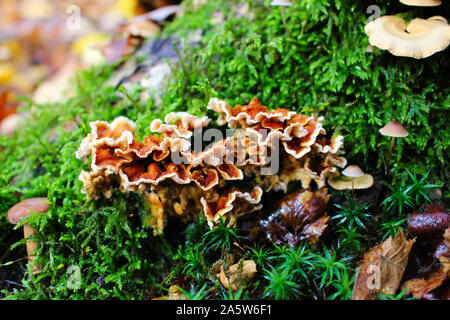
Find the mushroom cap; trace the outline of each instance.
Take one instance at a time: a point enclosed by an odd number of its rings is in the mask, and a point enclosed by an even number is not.
[[[438,6],[442,4],[442,1],[440,0],[400,0],[400,2],[406,5],[413,6],[421,6],[425,7],[434,6]]]
[[[46,198],[31,198],[23,201],[17,204],[10,208],[7,215],[9,220],[12,224],[18,224],[21,219],[28,216],[32,214],[32,212],[45,213],[49,210],[49,203],[45,202],[49,200]]]
[[[355,178],[360,177],[364,175],[364,173],[361,169],[361,168],[355,165],[349,165],[347,168],[342,171],[342,173],[343,175],[348,177]]]
[[[365,174],[362,176],[354,178],[343,176],[342,175],[337,177],[328,179],[328,183],[333,189],[337,190],[341,190],[352,189],[352,180],[354,180],[354,189],[366,189],[372,187],[374,181],[373,177],[369,174]]]
[[[416,59],[425,58],[445,49],[450,45],[450,26],[445,18],[438,16],[431,17],[427,19],[415,18],[408,25],[403,19],[396,16],[383,16],[369,23],[365,27],[365,31],[369,38],[369,43],[381,49],[387,50],[394,55],[399,56],[411,57]]]
[[[269,4],[272,6],[291,6],[294,4],[288,0],[274,0]]]
[[[393,137],[405,137],[409,135],[408,131],[398,122],[396,121],[390,121],[390,122],[380,129],[379,128],[379,132],[383,135]]]

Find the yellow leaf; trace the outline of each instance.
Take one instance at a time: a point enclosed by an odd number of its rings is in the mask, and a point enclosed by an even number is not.
[[[118,0],[117,3],[117,8],[120,14],[124,16],[125,18],[129,19],[135,16],[136,15],[136,11],[138,4],[138,0]]]

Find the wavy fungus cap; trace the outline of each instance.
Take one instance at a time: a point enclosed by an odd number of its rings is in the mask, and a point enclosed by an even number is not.
[[[442,4],[442,1],[440,0],[400,0],[400,2],[406,5],[413,6],[421,6],[425,7],[434,6],[438,6]]]
[[[233,135],[221,138],[203,150],[196,150],[193,139],[195,130],[204,128],[211,122],[208,117],[199,118],[185,112],[169,113],[163,121],[155,118],[150,125],[151,134],[138,141],[135,136],[136,123],[122,116],[109,124],[101,120],[90,123],[92,131],[83,140],[77,153],[79,159],[86,160],[91,156],[90,172],[82,171],[79,178],[89,199],[97,199],[102,193],[106,198],[111,197],[114,188],[119,188],[121,192],[140,192],[150,203],[151,217],[149,223],[156,235],[162,233],[168,214],[174,214],[187,220],[201,211],[206,216],[209,226],[213,228],[224,214],[234,219],[261,208],[262,195],[272,189],[286,192],[289,182],[300,181],[303,188],[309,188],[313,180],[319,188],[324,186],[327,177],[346,165],[346,159],[342,157],[343,137],[339,135],[328,137],[322,125],[323,118],[300,114],[281,107],[271,111],[254,97],[248,104],[231,107],[223,100],[212,98],[207,107],[218,113],[217,125],[226,125],[233,130]],[[276,172],[268,174],[262,171],[273,164],[278,156],[279,165]]]
[[[407,24],[404,19],[396,16],[383,16],[371,22],[365,26],[365,31],[369,38],[369,43],[381,49],[387,50],[394,55],[414,58],[419,59],[428,57],[447,48],[450,43],[450,26],[445,18],[438,16],[427,19],[415,18]]]
[[[287,0],[274,0],[269,4],[272,6],[291,6],[294,4],[291,1]]]
[[[338,190],[351,190],[353,185],[353,189],[367,189],[373,186],[374,181],[372,176],[369,174],[365,174],[362,176],[354,178],[348,177],[342,175],[335,178],[328,179],[328,183],[333,189]]]

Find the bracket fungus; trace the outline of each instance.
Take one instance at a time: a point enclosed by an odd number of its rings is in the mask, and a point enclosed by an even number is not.
[[[31,198],[23,201],[17,204],[10,208],[7,214],[10,222],[15,225],[19,223],[23,218],[30,216],[33,212],[40,213],[45,213],[49,210],[49,205],[47,202],[47,198]],[[32,266],[32,271],[34,275],[40,272],[41,267],[38,263],[33,263],[34,257],[34,253],[37,249],[39,244],[35,241],[27,240],[26,245],[26,249],[29,261]],[[32,227],[28,222],[23,225],[24,239],[28,239],[29,237],[33,237],[37,235],[37,230]]]
[[[386,174],[388,173],[390,160],[392,155],[392,151],[395,143],[395,138],[403,137],[407,137],[409,134],[408,132],[399,122],[395,121],[390,121],[390,122],[380,129],[379,131],[382,135],[392,137],[386,161]]]
[[[406,5],[411,6],[420,6],[427,7],[434,6],[438,6],[442,4],[442,1],[440,0],[400,0],[400,2]]]
[[[89,199],[97,199],[101,193],[106,197],[111,197],[113,188],[117,187],[123,192],[140,192],[150,203],[151,216],[150,222],[155,234],[162,234],[167,214],[178,216],[186,220],[202,211],[211,228],[226,214],[234,218],[260,209],[263,193],[272,190],[286,191],[289,183],[293,181],[301,181],[303,188],[308,188],[314,180],[319,188],[323,187],[327,176],[346,164],[346,159],[340,156],[343,140],[342,136],[326,137],[322,124],[323,118],[298,114],[283,108],[270,111],[255,98],[248,105],[231,107],[223,100],[212,98],[207,108],[218,113],[217,124],[221,126],[227,124],[232,134],[218,139],[204,150],[195,150],[197,132],[208,133],[209,117],[199,118],[184,112],[167,114],[164,123],[157,118],[149,125],[152,133],[139,142],[134,135],[136,125],[129,119],[120,116],[110,124],[103,121],[95,121],[90,124],[92,131],[82,141],[76,154],[77,158],[87,160],[91,155],[91,171],[81,171],[80,178]]]
[[[425,58],[445,49],[450,45],[450,26],[445,18],[438,16],[434,16],[427,19],[416,18],[407,23],[401,18],[396,16],[389,15],[373,20],[365,26],[365,31],[369,38],[369,43],[381,49],[387,50],[394,55],[399,56],[410,57],[418,59]]]

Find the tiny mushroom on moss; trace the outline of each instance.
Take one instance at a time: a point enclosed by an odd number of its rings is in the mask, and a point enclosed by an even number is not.
[[[420,6],[425,7],[434,6],[438,6],[442,4],[442,1],[440,0],[400,0],[400,2],[406,5],[413,6]]]
[[[429,57],[435,53],[446,49],[450,44],[450,26],[445,18],[440,16],[434,16],[427,19],[415,18],[408,23],[403,19],[397,16],[389,15],[378,18],[372,21],[365,26],[365,31],[369,38],[370,44],[384,50],[387,50],[394,55],[399,56],[410,57],[418,59]]]
[[[272,1],[270,5],[273,6],[291,6],[293,5],[291,1],[287,0],[276,0]]]
[[[285,29],[288,35],[291,36],[289,29],[286,22],[284,10],[284,7],[289,7],[293,5],[293,4],[291,1],[287,0],[274,0],[269,4],[272,6],[276,6],[280,7],[281,15],[283,23],[285,27]]]
[[[399,122],[395,121],[390,121],[390,122],[380,129],[379,131],[382,135],[392,137],[386,161],[386,174],[388,173],[390,160],[391,158],[392,152],[395,142],[395,138],[403,137],[407,137],[409,134],[408,132]]]
[[[355,180],[356,178],[360,178],[364,176],[364,172],[361,169],[361,168],[355,165],[350,165],[342,171],[342,175],[351,178],[351,185],[352,195],[354,198]]]
[[[354,189],[358,190],[359,189],[367,189],[373,186],[374,180],[372,175],[368,174],[363,175],[355,178],[347,177],[342,175],[337,177],[328,179],[328,183],[333,189],[338,190],[348,190],[352,189],[352,183]]]
[[[23,218],[27,217],[33,213],[45,213],[49,210],[49,206],[47,198],[30,198],[32,199],[27,199],[17,204],[10,208],[7,215],[10,222],[15,225],[19,223]],[[34,275],[40,272],[41,267],[38,263],[33,263],[34,257],[34,253],[38,247],[38,242],[34,241],[27,240],[26,244],[26,248],[29,261],[32,266],[32,271]],[[23,227],[24,235],[24,239],[38,235],[37,234],[37,230],[32,227],[29,223],[25,223]]]

